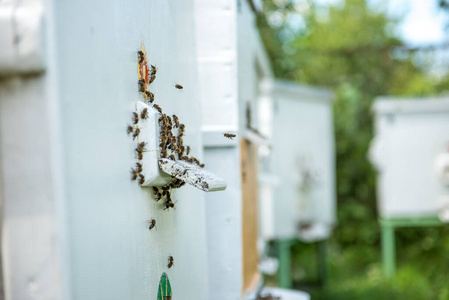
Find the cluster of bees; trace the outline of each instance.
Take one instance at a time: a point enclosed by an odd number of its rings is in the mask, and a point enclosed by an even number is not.
[[[148,151],[145,147],[147,143],[143,142],[137,143],[135,150],[137,162],[135,168],[131,168],[131,178],[133,181],[138,179],[138,183],[142,185],[145,181],[145,177],[142,174],[142,164],[141,162],[143,158],[143,152]],[[140,130],[137,125],[139,118],[146,119],[148,118],[148,112],[147,107],[141,111],[140,115],[136,112],[132,112],[132,125],[128,125],[127,130],[128,135],[132,133],[133,141],[140,135]]]
[[[153,103],[155,99],[154,93],[147,90],[147,85],[145,79],[138,79],[138,91],[142,93],[147,104],[151,104],[153,108],[157,110],[161,116],[158,121],[161,128],[160,137],[160,157],[175,160],[184,160],[202,167],[205,167],[199,160],[194,157],[188,157],[191,147],[183,145],[183,138],[185,131],[185,125],[179,123],[179,119],[175,114],[171,117],[164,114],[161,107]],[[171,200],[171,189],[180,188],[186,183],[177,179],[173,179],[169,184],[159,187],[152,187],[156,202],[163,200],[164,210],[168,210],[175,207],[175,203]],[[135,167],[131,169],[131,180],[138,180],[138,184],[143,184],[146,180],[142,172],[142,164],[143,154],[146,150],[146,142],[138,142],[135,151],[137,162]],[[148,108],[144,108],[140,113],[133,111],[131,120],[132,124],[127,126],[127,134],[132,135],[133,141],[140,135],[140,129],[137,125],[140,119],[148,119]],[[149,85],[156,80],[157,68],[151,64],[151,70],[147,73],[149,76]],[[144,63],[146,67],[146,59],[143,51],[137,51],[139,65]],[[169,255],[167,267],[170,268],[174,265],[174,257]],[[149,231],[156,227],[156,219],[150,219]],[[175,88],[180,90],[184,88],[182,85],[176,83]]]
[[[179,119],[176,115],[170,116],[166,115],[158,106],[160,115],[158,122],[161,129],[160,134],[159,146],[160,152],[160,158],[167,158],[175,161],[178,160],[182,160],[197,165],[202,168],[205,166],[194,156],[189,157],[190,151],[190,146],[184,146],[183,138],[185,131],[185,125],[180,123]],[[152,187],[156,202],[164,198],[164,210],[168,210],[175,207],[175,203],[171,200],[171,190],[181,187],[186,183],[178,179],[174,179],[167,185],[160,187]]]
[[[155,98],[154,94],[147,89],[147,85],[145,79],[138,79],[138,89],[142,94],[146,103],[152,105],[152,107],[158,111],[160,115],[158,122],[161,129],[159,145],[160,153],[160,158],[167,158],[175,161],[180,160],[185,161],[203,168],[206,166],[193,156],[189,157],[190,151],[190,146],[184,146],[183,139],[185,132],[185,125],[179,122],[179,118],[175,115],[170,116],[163,113],[162,108],[156,104],[153,104]],[[178,179],[173,179],[169,184],[159,187],[153,187],[153,192],[156,202],[163,200],[164,211],[175,207],[175,203],[171,199],[171,190],[181,187],[186,183]],[[142,165],[143,153],[148,150],[144,147],[148,144],[142,141],[137,143],[135,150],[137,162],[135,168],[131,168],[131,180],[138,180],[138,184],[143,184],[146,180],[142,172]],[[139,136],[140,130],[137,125],[140,119],[148,119],[148,109],[144,108],[140,113],[136,112],[132,112],[132,125],[128,125],[127,130],[128,135],[132,134],[133,141]],[[151,69],[149,73],[149,84],[153,83],[156,78],[157,70],[155,66],[151,65]],[[141,51],[137,51],[139,65],[146,62],[145,54]],[[174,257],[169,255],[167,267],[170,268],[174,265]],[[150,219],[149,231],[156,227],[156,219]],[[232,139],[237,135],[228,133],[224,133],[224,137]],[[179,90],[183,89],[183,85],[177,84],[174,87]]]

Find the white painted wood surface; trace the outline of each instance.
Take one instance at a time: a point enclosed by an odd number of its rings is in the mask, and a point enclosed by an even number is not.
[[[160,170],[158,161],[160,154],[160,127],[158,123],[160,116],[159,112],[155,109],[146,104],[141,101],[136,101],[136,111],[139,116],[144,109],[147,109],[148,114],[148,118],[144,119],[140,118],[135,127],[140,129],[140,133],[135,140],[135,144],[143,142],[146,143],[142,157],[141,163],[142,165],[142,170],[141,174],[144,176],[145,180],[141,186],[162,186],[167,184],[173,179],[168,175]]]
[[[174,297],[189,299],[208,299],[204,197],[202,191],[186,186],[171,194],[177,209],[164,211],[161,204],[154,201],[150,188],[142,188],[129,180],[129,168],[135,164],[134,143],[126,134],[126,124],[129,123],[134,104],[142,96],[137,92],[136,52],[144,41],[149,63],[158,66],[157,78],[149,87],[155,95],[155,102],[168,114],[176,114],[186,126],[185,144],[191,146],[192,152],[201,158],[200,116],[197,79],[196,51],[193,17],[194,1],[132,2],[111,1],[106,4],[84,0],[72,3],[55,1],[59,52],[59,73],[64,75],[61,86],[62,117],[65,123],[63,130],[65,144],[67,192],[69,198],[73,299],[151,299],[156,297],[158,282],[162,272],[168,272]],[[148,223],[151,218],[157,219],[157,230],[149,232]],[[175,266],[167,270],[167,257],[174,256]],[[184,90],[174,88],[175,83],[183,84]],[[105,104],[110,110],[104,110]]]
[[[0,128],[2,196],[3,221],[2,240],[2,256],[5,299],[64,299],[67,295],[67,270],[64,256],[65,246],[64,242],[65,228],[63,221],[64,200],[61,173],[62,164],[59,158],[59,147],[58,122],[53,113],[57,107],[52,96],[47,87],[49,83],[48,75],[23,78],[0,79]]]
[[[271,125],[271,117],[270,108],[271,98],[269,89],[265,89],[266,82],[271,82],[273,76],[270,64],[258,31],[256,21],[256,14],[252,8],[251,1],[238,1],[238,17],[237,21],[238,31],[238,75],[239,119],[239,135],[240,139],[244,139],[255,145],[259,146],[257,156],[257,161],[258,165],[253,167],[259,174],[263,172],[263,168],[261,164],[262,158],[260,154],[263,146],[267,147],[267,141],[260,136],[260,134],[269,138],[269,129]],[[263,279],[257,274],[253,274],[252,282],[246,282],[244,294],[244,299],[249,299],[258,293],[263,284]],[[259,230],[262,220],[260,214],[260,200],[264,195],[260,194],[261,186],[259,182],[258,195],[258,212],[257,216],[259,223]],[[263,254],[255,243],[252,249],[246,249],[246,253],[258,253],[260,258]],[[257,240],[263,243],[261,234],[257,234]],[[248,115],[247,108],[251,108],[250,119],[248,121]],[[250,247],[247,242],[246,247]],[[257,130],[258,134],[253,131]]]
[[[239,138],[230,140],[223,137],[223,132],[237,132],[238,128],[237,59],[237,2],[232,0],[216,1],[196,0],[196,9],[195,16],[197,40],[199,75],[199,93],[202,109],[202,126],[205,168],[213,172],[225,180],[227,184],[226,190],[216,193],[206,193],[206,201],[208,262],[209,292],[208,299],[221,299],[234,300],[241,299],[242,279],[242,241],[240,155]]]
[[[171,194],[177,208],[164,211],[160,202],[154,201],[150,188],[143,188],[131,181],[129,171],[135,164],[135,144],[125,132],[136,104],[142,98],[137,89],[136,52],[144,41],[149,62],[158,66],[157,78],[150,88],[164,112],[177,115],[186,126],[185,144],[191,145],[191,153],[202,159],[201,122],[197,75],[197,60],[193,1],[179,0],[156,2],[141,1],[131,2],[110,1],[106,3],[84,0],[76,2],[46,1],[45,74],[34,77],[3,79],[0,84],[2,181],[2,196],[6,214],[3,241],[3,252],[7,299],[156,299],[159,279],[163,271],[170,277],[174,298],[209,300],[206,233],[206,215],[203,192],[188,185]],[[167,257],[174,256],[175,267],[167,269]],[[149,221],[153,218],[157,220],[156,228],[148,231]],[[174,89],[175,82],[184,85],[184,90]]]
[[[177,179],[181,180],[197,188],[206,192],[219,191],[226,189],[226,182],[222,179],[218,177],[210,172],[198,166],[184,161],[162,158],[158,160],[161,170]]]
[[[44,72],[45,58],[45,45],[46,31],[44,19],[44,15],[45,1],[41,0],[29,1],[10,0],[0,2],[0,75],[29,74]]]
[[[410,99],[404,98],[382,97],[377,99],[374,105],[375,119],[375,136],[371,144],[370,153],[370,159],[379,171],[377,192],[379,213],[381,217],[411,217],[436,216],[440,210],[448,208],[449,187],[445,185],[435,168],[435,164],[438,157],[448,152],[449,138],[449,96]]]

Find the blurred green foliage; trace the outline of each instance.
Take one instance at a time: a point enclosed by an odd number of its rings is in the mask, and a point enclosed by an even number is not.
[[[263,42],[271,59],[276,77],[314,85],[326,86],[334,90],[336,97],[334,104],[334,120],[336,144],[338,217],[338,225],[332,238],[332,262],[335,276],[330,281],[335,283],[332,294],[320,293],[319,298],[330,299],[449,299],[449,288],[440,286],[441,294],[426,293],[437,283],[429,283],[426,277],[429,273],[436,278],[445,273],[431,272],[426,274],[417,269],[420,261],[425,260],[431,249],[442,255],[434,255],[429,263],[440,264],[439,258],[447,266],[449,261],[442,254],[449,244],[447,228],[400,229],[397,235],[398,251],[402,258],[408,257],[417,260],[400,271],[394,282],[385,282],[380,273],[380,236],[377,217],[375,183],[376,175],[366,156],[373,133],[373,122],[371,107],[374,98],[381,95],[404,95],[411,96],[435,94],[449,89],[449,75],[433,75],[427,70],[433,55],[418,56],[416,51],[409,51],[404,43],[394,32],[399,20],[393,20],[380,8],[372,8],[363,0],[347,0],[334,6],[324,7],[315,5],[312,1],[264,0],[264,13],[258,15],[258,25]],[[409,293],[399,287],[408,284],[413,284]],[[427,248],[423,253],[423,242]],[[307,269],[307,262],[302,265]]]

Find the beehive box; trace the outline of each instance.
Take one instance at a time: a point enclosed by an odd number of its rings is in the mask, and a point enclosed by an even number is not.
[[[194,299],[208,299],[207,270],[206,218],[203,192],[191,186],[185,186],[171,194],[177,209],[164,209],[162,201],[156,202],[151,187],[143,187],[131,179],[130,169],[137,166],[136,142],[149,142],[150,134],[142,132],[134,138],[126,130],[138,103],[143,102],[143,94],[138,91],[138,52],[144,42],[148,63],[158,67],[156,79],[149,88],[164,113],[177,115],[186,128],[184,143],[192,148],[190,153],[201,159],[201,139],[194,15],[196,2],[180,0],[158,2],[138,1],[131,3],[116,1],[97,3],[82,0],[75,3],[53,1],[13,2],[14,10],[0,8],[2,12],[12,12],[31,22],[18,24],[16,18],[7,24],[19,29],[15,40],[0,34],[0,44],[15,51],[23,50],[18,41],[29,44],[29,40],[23,37],[31,31],[24,25],[32,27],[43,35],[41,48],[26,50],[43,54],[42,67],[3,79],[0,83],[1,158],[3,227],[2,236],[2,252],[5,293],[7,299],[157,299],[162,285],[173,292],[173,298]],[[148,143],[142,156],[149,157],[158,145]],[[43,10],[43,20],[33,20],[39,9]],[[168,256],[174,256],[174,266],[168,267]],[[151,219],[158,221],[153,229],[149,229]],[[182,84],[184,89],[175,88],[175,84]]]
[[[319,88],[306,87],[294,83],[282,81],[276,81],[272,89],[273,97],[273,125],[270,144],[271,144],[270,169],[276,179],[271,179],[272,198],[262,199],[262,231],[265,238],[270,239],[292,238],[299,235],[308,239],[322,239],[327,237],[332,226],[335,222],[335,173],[333,126],[331,101],[333,96],[329,91]],[[270,189],[269,185],[265,184],[265,189]]]
[[[438,167],[434,166],[438,157],[447,153],[449,140],[449,96],[436,98],[422,99],[395,98],[383,97],[376,99],[373,110],[375,114],[375,136],[371,144],[370,153],[371,160],[379,172],[377,190],[378,208],[381,218],[419,217],[434,216],[438,214],[442,199],[449,194],[448,188],[438,176]]]

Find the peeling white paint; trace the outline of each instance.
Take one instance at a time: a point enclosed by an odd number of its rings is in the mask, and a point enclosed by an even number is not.
[[[196,165],[186,162],[178,160],[174,160],[162,158],[163,159],[159,159],[159,165],[164,172],[195,187],[207,192],[218,191],[226,189],[226,182],[222,179],[216,176],[207,170],[203,169]]]

